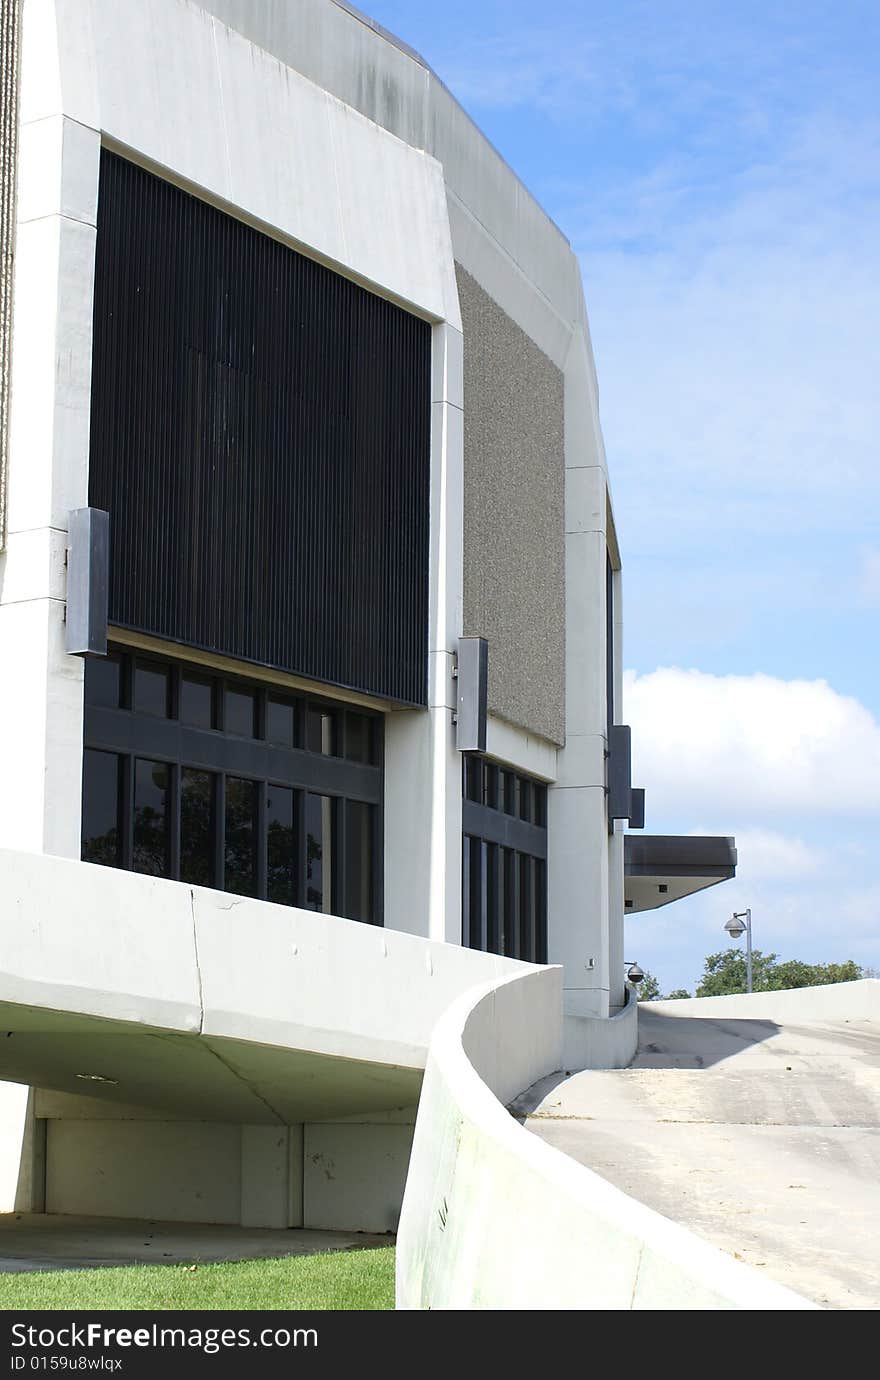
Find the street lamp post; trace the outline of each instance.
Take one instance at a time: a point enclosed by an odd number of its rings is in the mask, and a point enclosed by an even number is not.
[[[736,913],[726,923],[724,928],[734,940],[738,940],[744,932],[746,936],[746,992],[750,994],[753,990],[752,952],[751,910],[748,908],[742,912]],[[744,919],[745,925],[741,924]]]

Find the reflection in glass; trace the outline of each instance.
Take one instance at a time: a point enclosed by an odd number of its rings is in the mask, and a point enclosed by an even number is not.
[[[267,788],[267,869],[268,899],[281,904],[292,905],[296,904],[296,837],[294,811],[294,793],[292,789],[269,784]]]
[[[348,799],[345,803],[345,902],[344,913],[347,918],[368,922],[372,921],[372,882],[371,863],[372,851],[373,811],[370,805]]]
[[[535,961],[539,963],[547,963],[547,927],[546,904],[546,863],[542,860],[535,860],[534,865],[535,924],[536,940],[536,954]]]
[[[180,722],[196,728],[210,729],[214,727],[213,699],[214,683],[209,677],[186,673],[181,676],[179,714]]]
[[[483,790],[482,779],[482,760],[476,756],[465,756],[465,792],[466,798],[477,803],[481,803]]]
[[[336,714],[314,705],[308,705],[306,709],[306,750],[331,756],[336,754]]]
[[[132,868],[137,872],[160,876],[168,875],[168,845],[169,823],[168,799],[170,771],[167,764],[139,759],[135,763],[135,785],[133,827]]]
[[[167,667],[151,662],[136,661],[134,669],[132,706],[135,713],[164,717],[168,717],[169,687],[169,672]]]
[[[295,746],[295,704],[291,701],[278,699],[270,696],[267,702],[266,729],[266,737],[268,741],[285,746],[291,747]]]
[[[519,853],[519,906],[520,910],[519,923],[520,930],[519,947],[517,956],[528,962],[535,962],[535,937],[534,922],[535,918],[533,888],[533,859],[528,855]]]
[[[255,737],[255,725],[256,695],[249,691],[232,689],[227,687],[225,693],[225,711],[224,728],[226,732],[248,737]]]
[[[502,849],[494,843],[487,843],[487,879],[486,896],[487,918],[487,948],[489,952],[504,954],[504,875]]]
[[[122,664],[119,656],[112,655],[105,657],[90,657],[86,659],[85,676],[85,702],[90,705],[112,708],[119,708],[121,703],[121,676]]]
[[[180,880],[196,885],[214,886],[215,820],[215,774],[188,768],[183,768],[181,774],[180,801]]]
[[[306,863],[306,908],[329,913],[332,909],[333,833],[333,801],[330,797],[308,793],[304,795],[305,809]]]
[[[256,846],[256,822],[257,784],[253,781],[227,776],[225,798],[225,890],[239,895],[254,896],[257,890]]]
[[[120,788],[121,759],[115,754],[88,749],[84,752],[83,769],[82,819],[82,860],[110,866],[120,866],[118,817]]]
[[[372,732],[373,722],[368,716],[349,712],[345,718],[345,756],[350,760],[369,764],[372,760]]]

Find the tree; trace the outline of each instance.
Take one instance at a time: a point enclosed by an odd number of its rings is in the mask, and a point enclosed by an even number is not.
[[[667,1000],[689,999],[691,996],[690,992],[685,989],[678,988],[667,994],[663,999]]]
[[[765,954],[756,948],[752,954],[753,977],[753,991],[782,990],[856,980],[864,975],[862,970],[852,959],[841,963],[811,964],[795,959],[779,962],[776,953]],[[746,962],[744,949],[730,949],[707,956],[703,976],[696,990],[697,997],[742,993],[746,991]]]
[[[660,988],[658,979],[648,971],[645,971],[643,980],[638,985],[638,1001],[652,1001],[660,998]]]

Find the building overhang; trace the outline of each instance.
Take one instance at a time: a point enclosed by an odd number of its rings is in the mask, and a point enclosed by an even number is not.
[[[0,850],[0,914],[5,936],[0,961],[0,1079],[31,1085],[48,1094],[70,1094],[195,1120],[250,1124],[289,1124],[368,1115],[416,1105],[434,1024],[449,1005],[471,987],[529,969],[527,964],[414,935],[118,869],[49,856]]]
[[[735,876],[737,857],[734,838],[720,836],[652,835],[644,836],[629,834],[625,836],[625,909],[631,914],[663,906]]]

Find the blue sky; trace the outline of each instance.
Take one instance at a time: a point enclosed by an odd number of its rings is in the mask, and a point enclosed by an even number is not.
[[[624,561],[627,717],[633,724],[636,774],[648,790],[648,828],[654,832],[733,832],[741,861],[735,882],[629,922],[627,953],[655,972],[664,988],[695,984],[705,954],[723,946],[721,927],[733,908],[753,907],[755,944],[788,957],[857,961],[880,969],[880,422],[880,7],[875,0],[651,3],[500,0],[373,0],[368,12],[423,53],[568,236],[581,260],[599,377],[602,419]]]

